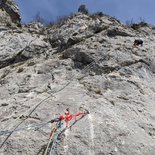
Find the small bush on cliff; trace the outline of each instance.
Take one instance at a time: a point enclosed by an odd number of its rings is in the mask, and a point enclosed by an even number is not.
[[[58,18],[54,21],[47,22],[40,14],[40,12],[38,12],[35,16],[33,20],[35,22],[39,22],[48,27],[50,27],[54,26],[59,27],[63,25],[67,20],[72,19],[75,15],[73,13],[69,13],[71,14],[65,16],[61,16],[57,17]],[[79,6],[78,11],[79,12],[86,14],[88,14],[88,10],[85,5],[83,5],[83,4]],[[101,12],[97,12],[96,15],[97,16],[102,16],[102,13]]]
[[[144,22],[140,22],[138,23],[132,24],[131,27],[132,28],[136,30],[137,30],[142,27],[147,27],[148,25],[148,23]]]
[[[83,4],[79,6],[78,11],[79,12],[86,14],[88,14],[88,10],[85,5],[83,5]]]
[[[48,24],[47,23],[45,19],[40,15],[40,12],[38,12],[35,16],[33,20],[34,22],[38,22],[44,25]]]
[[[148,26],[148,22],[147,24],[144,19],[140,18],[140,21],[136,23],[134,23],[133,19],[131,20],[126,21],[126,25],[129,27],[135,29],[133,30],[137,30],[142,27],[147,27]]]
[[[97,17],[103,17],[104,16],[103,12],[96,12],[92,14],[89,16],[93,19],[95,19]]]
[[[57,17],[56,21],[49,22],[49,23],[45,25],[48,27],[52,27],[53,26],[60,27],[64,24],[66,24],[64,23],[68,21],[68,20],[73,18],[74,16],[74,14],[72,13],[69,15]]]

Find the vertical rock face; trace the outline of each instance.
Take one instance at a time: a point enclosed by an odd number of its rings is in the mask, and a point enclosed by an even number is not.
[[[8,23],[12,23],[19,24],[21,20],[19,10],[14,0],[0,0],[0,24],[5,23],[5,24]]]
[[[54,126],[54,123],[46,123],[51,119],[56,118],[64,114],[65,109],[69,108],[71,113],[75,116],[79,111],[83,107],[89,110],[89,114],[82,118],[72,119],[69,123],[70,128],[59,134],[59,130],[55,135],[54,140],[51,146],[51,154],[62,155],[155,155],[155,51],[155,27],[145,24],[137,25],[133,28],[125,26],[115,19],[106,15],[98,14],[91,15],[81,12],[70,17],[50,27],[44,27],[40,24],[34,23],[20,27],[8,27],[6,22],[15,23],[20,22],[19,10],[13,1],[8,1],[0,0],[1,7],[0,12],[0,23],[7,25],[5,26],[0,26],[0,155],[40,155],[44,153],[51,130]],[[135,39],[142,39],[144,44],[141,46],[133,46]],[[18,125],[19,125],[17,130],[5,141],[6,137]]]

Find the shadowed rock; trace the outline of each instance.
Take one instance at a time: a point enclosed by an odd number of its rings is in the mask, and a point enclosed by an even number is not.
[[[6,18],[6,21],[3,22],[10,22],[8,21],[7,21],[7,16],[8,18],[10,17],[11,22],[19,25],[21,21],[21,19],[20,15],[19,10],[14,0],[1,0],[0,3],[0,9],[1,15],[0,13],[0,18],[3,18],[4,21]],[[4,13],[5,11],[6,13],[6,14]]]

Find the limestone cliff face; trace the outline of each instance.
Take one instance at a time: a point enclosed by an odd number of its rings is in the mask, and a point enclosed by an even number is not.
[[[84,106],[90,113],[78,121],[74,123],[74,119],[69,122],[69,125],[74,124],[71,129],[66,129],[65,132],[61,133],[55,141],[52,152],[58,155],[155,155],[155,51],[155,27],[147,24],[142,23],[132,28],[122,24],[117,20],[109,16],[100,14],[93,15],[78,13],[50,27],[44,27],[39,23],[33,23],[19,27],[4,27],[0,19],[1,28],[0,26],[0,146],[0,155],[41,155],[45,150],[51,130],[55,125],[49,123],[42,125],[33,127],[33,126],[47,122],[52,119],[64,114],[65,109],[70,108],[70,112],[75,114],[79,111],[79,107]],[[143,46],[133,46],[134,39],[142,39],[144,42]],[[9,16],[5,6],[0,10],[6,17],[13,21],[13,17]],[[19,123],[20,125],[14,133],[5,141],[7,136]],[[21,21],[19,16],[16,21]],[[8,0],[5,4],[9,5]]]
[[[12,23],[19,24],[21,20],[19,10],[14,0],[0,0],[0,18],[1,24],[4,23],[4,24],[9,23],[7,24]]]

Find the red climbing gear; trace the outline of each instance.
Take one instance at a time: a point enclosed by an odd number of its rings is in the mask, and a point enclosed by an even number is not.
[[[81,115],[85,115],[87,113],[83,112],[79,112],[75,115],[75,119],[76,121],[76,117]]]
[[[72,119],[74,115],[72,114],[67,114],[65,117],[66,127],[68,127],[68,122]]]
[[[59,120],[64,120],[64,116],[59,116]]]
[[[66,123],[66,127],[68,127],[68,125],[69,121],[71,121],[74,117],[76,121],[76,117],[85,115],[89,112],[88,111],[84,112],[80,112],[80,111],[76,114],[75,115],[70,113],[69,110],[69,108],[67,108],[65,112],[65,116],[60,115],[59,117],[55,119],[50,121],[51,123],[58,122],[64,120]]]

